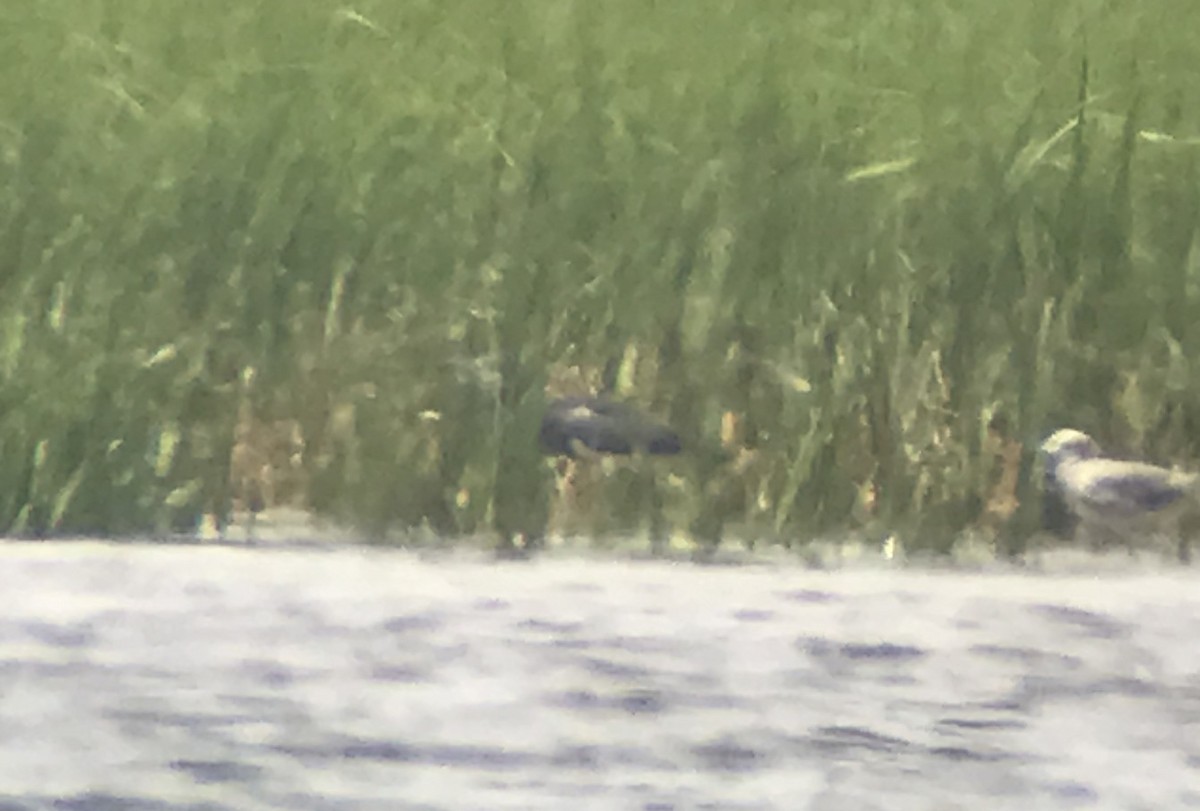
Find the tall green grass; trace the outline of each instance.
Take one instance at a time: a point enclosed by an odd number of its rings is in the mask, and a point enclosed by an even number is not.
[[[205,2],[7,4],[0,14],[0,522],[12,532],[132,533],[185,528],[240,501],[295,502],[371,529],[426,526],[439,533],[537,533],[547,517],[551,473],[531,442],[547,384],[574,367],[675,421],[698,451],[654,479],[617,480],[598,496],[616,531],[661,519],[713,543],[727,530],[792,543],[844,528],[902,532],[914,543],[943,548],[983,520],[1002,468],[996,438],[1024,443],[1019,512],[1007,525],[1017,545],[1037,519],[1029,471],[1039,437],[1072,423],[1131,453],[1186,460],[1198,450],[1197,222],[1200,76],[1193,55],[1200,8],[1183,0],[990,4],[981,0],[748,4],[733,0],[570,2]]]

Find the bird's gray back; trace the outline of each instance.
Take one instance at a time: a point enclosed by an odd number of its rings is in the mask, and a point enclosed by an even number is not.
[[[1101,517],[1130,518],[1157,513],[1183,503],[1194,492],[1195,476],[1177,472],[1147,464],[1104,459],[1093,459],[1067,462],[1058,467],[1057,476],[1067,497],[1078,506]]]

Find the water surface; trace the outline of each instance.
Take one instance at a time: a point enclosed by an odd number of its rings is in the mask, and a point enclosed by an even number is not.
[[[11,543],[0,548],[0,810],[51,809],[856,809],[1200,808],[1200,592],[1190,569],[1092,574],[965,573],[895,569],[811,571],[795,565],[707,566],[578,558],[506,563],[335,545],[324,549],[79,543]]]

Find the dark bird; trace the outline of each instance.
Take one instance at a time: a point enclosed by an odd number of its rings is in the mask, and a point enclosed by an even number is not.
[[[580,452],[626,455],[636,453],[659,455],[671,455],[680,453],[682,449],[680,438],[672,429],[643,414],[631,405],[599,397],[566,397],[549,401],[540,426],[539,443],[544,454],[575,457]]]

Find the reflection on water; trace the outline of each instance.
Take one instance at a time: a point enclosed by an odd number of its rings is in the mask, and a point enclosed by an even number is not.
[[[0,809],[723,809],[1200,808],[1200,591],[1190,570],[1060,575],[876,570],[809,571],[793,565],[722,567],[577,559],[502,563],[346,547],[295,549],[48,543],[0,547],[0,685]]]

